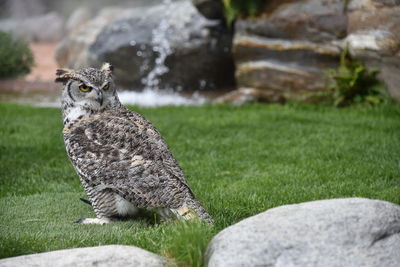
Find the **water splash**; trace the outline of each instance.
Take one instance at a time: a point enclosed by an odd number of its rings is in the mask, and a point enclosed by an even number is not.
[[[118,93],[120,99],[123,104],[136,105],[146,107],[171,106],[192,105],[202,105],[208,102],[207,98],[199,95],[197,92],[190,97],[175,92],[184,90],[180,85],[175,88],[160,88],[161,82],[160,77],[168,72],[169,68],[165,64],[166,58],[173,53],[174,42],[178,43],[182,43],[186,42],[190,39],[191,33],[187,27],[188,23],[195,24],[197,29],[203,29],[206,22],[204,18],[200,17],[193,22],[191,20],[192,16],[187,13],[189,11],[194,14],[197,12],[189,1],[184,5],[175,5],[172,0],[162,0],[162,16],[158,25],[152,30],[151,43],[152,51],[148,51],[146,44],[141,44],[137,52],[137,56],[144,58],[139,72],[148,74],[140,80],[144,86],[144,90],[140,92],[132,91],[123,91]],[[154,64],[151,64],[153,53],[157,55]],[[139,45],[133,39],[129,44],[133,46]]]
[[[207,99],[195,93],[192,97],[186,97],[179,94],[171,91],[157,90],[145,90],[141,92],[129,91],[122,91],[118,93],[119,98],[122,103],[126,105],[135,105],[145,107],[175,106],[197,106],[205,104],[207,101]]]
[[[159,24],[152,32],[152,38],[151,43],[153,51],[158,54],[157,58],[155,60],[155,65],[153,69],[141,80],[144,85],[144,90],[156,91],[159,89],[160,79],[161,76],[169,71],[168,67],[164,64],[166,59],[173,51],[168,37],[171,26],[170,22],[173,11],[172,0],[163,0],[164,11],[164,15]]]

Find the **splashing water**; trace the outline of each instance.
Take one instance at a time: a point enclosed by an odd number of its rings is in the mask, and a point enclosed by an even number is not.
[[[145,107],[175,106],[198,106],[207,103],[207,99],[195,93],[192,97],[186,97],[179,94],[171,91],[157,90],[145,90],[141,92],[129,91],[123,91],[118,93],[119,98],[121,102],[125,105],[135,105]]]
[[[171,24],[169,22],[173,11],[172,2],[171,0],[163,0],[163,4],[165,7],[165,11],[164,15],[159,24],[152,32],[152,38],[151,43],[153,47],[153,51],[159,55],[155,60],[155,65],[153,69],[148,73],[146,77],[141,80],[144,85],[144,90],[148,90],[157,91],[159,88],[160,76],[168,72],[169,70],[165,63],[166,58],[173,52],[168,38],[169,29],[171,28]]]
[[[190,97],[181,95],[169,88],[160,88],[160,77],[170,70],[165,64],[166,58],[173,53],[171,42],[178,40],[182,42],[190,38],[190,33],[186,28],[187,21],[181,19],[186,16],[187,8],[179,8],[171,2],[173,0],[162,0],[163,16],[158,24],[152,31],[151,42],[152,50],[157,56],[154,63],[154,67],[148,73],[141,81],[144,86],[144,90],[140,92],[128,91],[119,92],[120,101],[124,104],[135,105],[147,107],[170,106],[193,105],[204,105],[208,99],[196,93]],[[146,45],[142,44],[139,51],[137,52],[137,56],[142,57],[144,61],[141,67],[141,72],[147,71],[150,65],[151,55],[146,49]],[[131,45],[135,46],[137,42],[131,41]],[[171,37],[171,32],[175,33]],[[183,89],[178,87],[178,91]],[[203,23],[201,21],[196,23]]]

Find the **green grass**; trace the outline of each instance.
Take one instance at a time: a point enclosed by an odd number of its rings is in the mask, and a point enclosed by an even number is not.
[[[77,176],[67,158],[62,140],[60,110],[51,108],[38,108],[1,103],[0,111],[0,258],[66,248],[116,244],[134,245],[171,258],[183,266],[201,266],[205,248],[212,236],[224,228],[242,219],[276,206],[313,200],[343,197],[364,197],[385,200],[400,204],[400,104],[393,104],[370,108],[355,107],[344,109],[298,105],[274,106],[251,105],[242,107],[218,106],[192,107],[167,107],[152,109],[136,109],[153,122],[165,137],[173,153],[181,165],[192,188],[198,198],[215,219],[216,225],[211,227],[198,223],[154,223],[143,220],[131,220],[103,226],[73,224],[74,218],[95,217],[90,207],[78,200],[85,196]]]

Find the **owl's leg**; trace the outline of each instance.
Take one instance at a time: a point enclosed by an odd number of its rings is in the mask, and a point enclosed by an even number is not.
[[[82,218],[75,221],[76,223],[89,224],[98,224],[102,225],[117,221],[121,219],[126,214],[120,213],[119,209],[122,204],[120,206],[120,197],[116,195],[113,191],[109,190],[101,190],[103,191],[92,192],[88,192],[89,201],[83,201],[90,203],[95,213],[97,218]]]
[[[115,220],[105,217],[102,218],[81,218],[75,221],[75,223],[90,224],[98,224],[102,225],[110,223]]]

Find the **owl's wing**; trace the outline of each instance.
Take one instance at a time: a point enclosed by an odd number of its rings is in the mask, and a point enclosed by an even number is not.
[[[124,110],[106,112],[81,122],[69,132],[63,132],[69,137],[64,139],[70,148],[68,153],[77,171],[90,186],[113,190],[138,207],[167,207],[171,208],[178,207],[188,193],[193,195],[185,179],[182,171],[160,134],[150,122],[140,115],[131,111],[123,109]]]

